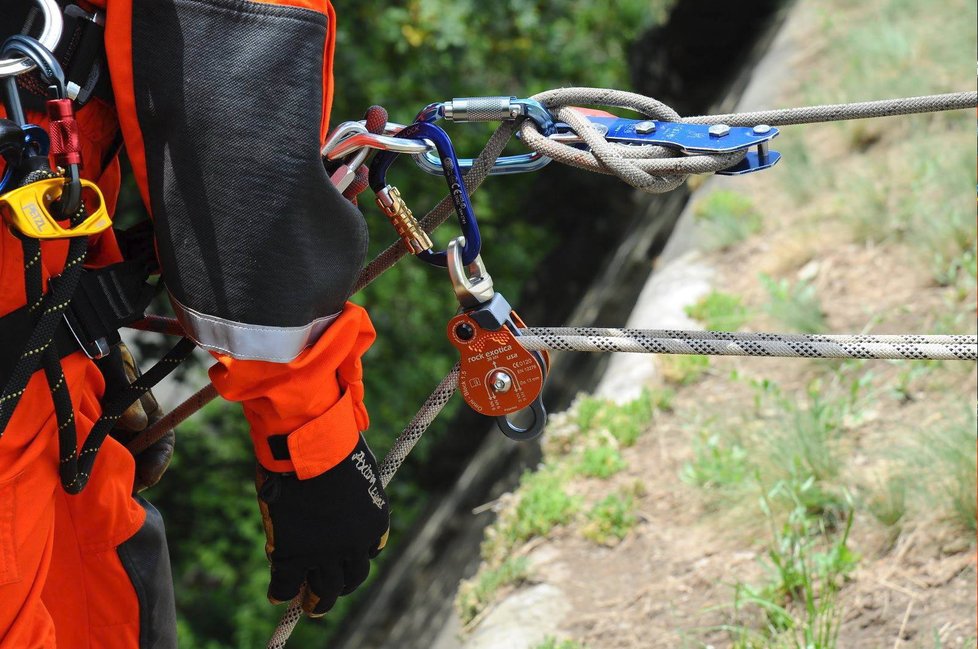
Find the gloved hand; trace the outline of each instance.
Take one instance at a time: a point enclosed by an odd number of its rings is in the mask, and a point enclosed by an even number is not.
[[[175,431],[171,430],[147,448],[135,456],[136,466],[133,493],[138,493],[156,484],[168,467],[173,455],[175,443]],[[163,412],[151,390],[146,392],[125,411],[111,432],[111,436],[126,445],[140,433],[163,417]],[[112,348],[110,355],[99,361],[99,366],[105,378],[107,391],[123,389],[142,375],[127,345],[120,342]]]
[[[275,604],[295,598],[303,583],[307,584],[302,604],[304,611],[314,618],[323,615],[333,607],[338,596],[350,593],[364,581],[369,571],[369,562],[385,545],[389,529],[389,502],[381,484],[377,461],[361,435],[359,441],[349,456],[328,471],[306,480],[299,480],[294,474],[270,472],[259,465],[256,486],[267,539],[266,553],[271,563],[271,577],[267,598]]]

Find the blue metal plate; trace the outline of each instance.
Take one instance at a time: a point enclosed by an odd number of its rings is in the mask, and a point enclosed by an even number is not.
[[[608,141],[627,144],[646,145],[658,145],[678,149],[686,153],[728,153],[754,147],[764,142],[768,142],[779,134],[778,128],[770,127],[763,133],[758,133],[751,127],[727,127],[725,135],[721,136],[710,134],[711,125],[677,123],[653,120],[639,120],[604,117],[587,117],[592,123],[598,125],[600,131],[606,131],[605,137]],[[647,125],[651,122],[655,126],[654,131],[647,133],[639,133],[636,129],[636,125]]]

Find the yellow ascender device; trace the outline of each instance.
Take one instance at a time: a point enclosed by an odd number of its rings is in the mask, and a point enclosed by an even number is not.
[[[98,206],[84,221],[73,227],[65,227],[59,224],[50,211],[50,205],[60,198],[64,183],[64,178],[51,178],[32,183],[0,195],[0,212],[9,226],[27,237],[38,239],[57,239],[93,235],[108,229],[112,223],[107,211],[103,196],[96,184],[87,180],[81,180],[83,189],[88,189],[98,197]]]

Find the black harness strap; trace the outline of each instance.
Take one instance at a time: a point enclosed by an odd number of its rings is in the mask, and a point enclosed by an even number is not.
[[[141,317],[157,289],[146,282],[148,274],[142,263],[128,261],[95,270],[83,269],[76,291],[61,321],[56,323],[53,342],[61,359],[80,349],[93,358],[100,356],[98,350],[119,341],[118,330]],[[4,341],[0,349],[0,380],[11,375],[22,350],[26,347],[33,326],[31,306],[24,306],[0,318],[0,340]]]

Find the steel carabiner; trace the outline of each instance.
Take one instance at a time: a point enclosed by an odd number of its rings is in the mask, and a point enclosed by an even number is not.
[[[462,261],[466,265],[471,264],[479,254],[481,247],[481,237],[478,225],[450,138],[444,130],[434,124],[421,121],[407,126],[396,134],[398,138],[429,140],[434,144],[441,160],[441,171],[449,186],[449,190],[461,231],[465,239],[465,244],[461,252]],[[379,151],[371,163],[369,171],[369,183],[372,190],[380,197],[389,188],[386,178],[387,172],[394,160],[400,154],[390,151]],[[448,263],[446,252],[429,249],[415,253],[425,262],[438,267],[446,267]]]
[[[436,122],[441,119],[456,122],[503,122],[525,117],[534,121],[541,133],[548,136],[555,132],[555,124],[551,115],[543,105],[532,99],[520,99],[509,96],[455,98],[449,101],[429,104],[418,113],[416,121]],[[550,163],[551,159],[537,152],[522,154],[501,156],[494,162],[489,175],[501,175],[523,173],[539,170]],[[436,176],[442,172],[440,159],[430,153],[414,156],[415,163],[426,172]],[[472,167],[475,160],[468,158],[459,159],[459,166],[463,171]]]

